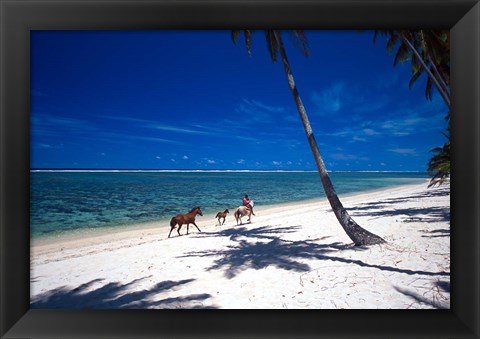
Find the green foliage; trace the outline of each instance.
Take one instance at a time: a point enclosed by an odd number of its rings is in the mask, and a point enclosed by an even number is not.
[[[443,147],[438,147],[430,150],[436,154],[430,159],[428,166],[428,174],[432,177],[428,186],[428,187],[432,187],[436,185],[443,185],[450,176],[450,142],[446,142]]]
[[[428,187],[432,187],[436,185],[440,185],[446,182],[446,181],[450,176],[451,162],[451,158],[450,127],[450,122],[449,115],[446,116],[449,121],[449,125],[446,132],[442,134],[448,139],[442,147],[437,147],[431,150],[430,152],[434,153],[428,164],[428,173],[432,178],[429,183]]]

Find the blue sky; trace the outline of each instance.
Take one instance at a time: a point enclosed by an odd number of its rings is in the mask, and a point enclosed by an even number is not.
[[[315,170],[315,164],[280,62],[272,63],[261,30],[253,34],[252,55],[247,56],[242,37],[235,46],[227,31],[32,31],[31,36],[31,168],[98,169],[228,169],[273,170]],[[426,101],[424,93],[426,79],[422,78],[409,90],[410,68],[408,64],[393,66],[393,56],[386,53],[384,40],[378,39],[374,46],[372,32],[344,31],[306,31],[311,53],[306,59],[287,33],[284,38],[291,67],[328,170],[373,170],[424,171],[431,156],[430,149],[444,144],[446,106],[436,92],[432,101]]]

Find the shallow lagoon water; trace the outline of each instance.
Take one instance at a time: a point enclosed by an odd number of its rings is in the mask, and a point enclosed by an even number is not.
[[[226,208],[233,209],[241,204],[243,196],[247,193],[255,202],[256,206],[295,202],[325,197],[318,172],[189,171],[32,171],[30,187],[30,226],[32,238],[55,236],[75,232],[108,227],[125,227],[136,224],[157,221],[165,221],[179,213],[187,213],[192,207],[200,206],[205,214],[213,214]],[[332,172],[330,176],[338,195],[343,195],[363,192],[401,185],[425,182],[428,177],[426,173],[410,172]]]

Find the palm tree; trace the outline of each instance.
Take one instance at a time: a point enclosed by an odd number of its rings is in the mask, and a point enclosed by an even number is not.
[[[296,85],[294,79],[284,46],[280,30],[266,30],[267,45],[273,62],[276,62],[278,53],[280,54],[289,87],[294,99],[299,114],[306,134],[307,139],[314,157],[323,187],[328,200],[337,219],[344,230],[356,246],[363,246],[384,243],[384,239],[360,227],[350,216],[340,201],[333,186],[314,136],[313,131]],[[308,47],[305,35],[303,31],[295,30],[293,33],[300,43],[304,54],[308,56]],[[244,30],[245,44],[249,55],[251,48],[251,42],[252,30]],[[240,31],[236,30],[232,32],[232,40],[236,43]]]
[[[449,125],[446,133],[441,133],[448,139],[442,147],[437,147],[431,150],[430,152],[434,153],[428,164],[428,168],[427,170],[429,174],[432,178],[429,183],[428,187],[433,187],[438,184],[439,186],[445,183],[450,176],[451,161],[450,152],[451,148],[450,141],[450,120],[449,121]]]
[[[387,36],[387,52],[392,53],[398,43],[399,46],[394,59],[394,66],[400,62],[411,61],[412,69],[412,77],[409,84],[410,88],[424,72],[428,75],[425,95],[430,101],[432,97],[431,93],[432,85],[434,85],[443,99],[447,107],[451,108],[449,79],[450,59],[449,33],[445,31],[423,30],[414,31],[406,30],[378,30],[374,32],[374,44],[378,34]]]
[[[432,178],[429,183],[428,187],[432,187],[436,185],[442,185],[450,176],[450,141],[448,141],[442,147],[438,147],[431,150],[435,154],[429,162],[428,167],[428,171]]]
[[[412,73],[412,77],[409,83],[410,88],[425,71],[428,74],[425,93],[427,100],[432,100],[432,87],[435,86],[444,100],[447,107],[450,108],[450,36],[448,31],[442,30],[420,30],[416,31],[400,30],[391,30],[387,31],[375,31],[374,36],[374,44],[378,34],[387,35],[387,52],[392,53],[397,45],[399,46],[394,59],[394,66],[399,62],[411,61]],[[445,119],[448,121],[447,133],[442,133],[449,139],[442,147],[438,147],[431,150],[434,154],[428,164],[428,172],[432,177],[428,187],[444,184],[450,175],[450,109]]]
[[[442,88],[449,97],[450,95],[450,83],[449,79],[450,69],[450,50],[449,31],[441,30],[419,30],[415,35],[415,30],[412,34],[417,37],[414,41],[417,45],[417,49],[421,51],[423,59],[427,61],[429,64],[433,73],[438,80]]]

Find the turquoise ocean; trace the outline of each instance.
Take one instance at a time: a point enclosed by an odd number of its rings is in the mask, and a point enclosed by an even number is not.
[[[243,196],[247,193],[259,211],[264,206],[326,198],[317,172],[296,172],[218,171],[31,171],[30,183],[30,230],[31,238],[55,237],[97,229],[127,228],[133,225],[150,222],[166,222],[175,214],[188,212],[192,207],[200,206],[204,214],[214,214],[227,208],[231,210],[241,205]],[[425,182],[428,177],[426,173],[414,172],[331,172],[330,177],[339,196],[364,192],[401,185]]]

